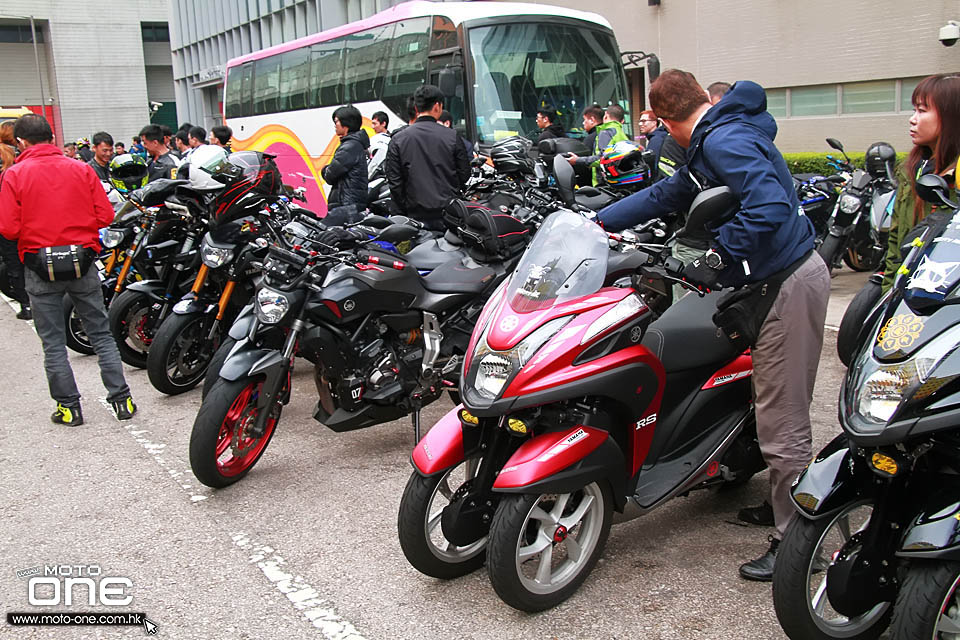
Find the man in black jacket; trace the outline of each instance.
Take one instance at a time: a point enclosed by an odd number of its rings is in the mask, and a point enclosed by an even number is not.
[[[321,172],[323,179],[332,187],[327,200],[328,210],[325,222],[329,225],[341,225],[355,220],[359,211],[365,208],[368,186],[367,164],[369,143],[368,134],[361,128],[362,117],[358,109],[349,105],[338,108],[332,115],[336,133],[340,139],[340,144],[335,152],[332,160]]]
[[[443,110],[443,95],[435,85],[423,85],[416,90],[414,97],[418,117],[414,123],[392,135],[384,166],[393,202],[408,215],[423,222],[428,228],[442,229],[441,213],[443,208],[451,199],[458,197],[471,172],[466,151],[455,130],[439,125],[437,121]]]

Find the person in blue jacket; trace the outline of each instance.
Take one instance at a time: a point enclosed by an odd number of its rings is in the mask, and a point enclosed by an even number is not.
[[[788,167],[774,144],[777,125],[766,109],[766,93],[757,83],[738,81],[716,105],[711,106],[706,93],[691,73],[670,69],[651,84],[649,104],[678,143],[687,149],[687,164],[671,176],[598,212],[599,221],[608,230],[617,231],[674,211],[686,211],[700,190],[727,185],[741,204],[735,217],[715,230],[706,253],[684,265],[683,277],[693,284],[713,290],[744,285],[789,273],[763,322],[752,355],[758,440],[770,473],[770,499],[776,531],[765,554],[739,567],[742,578],[771,581],[778,544],[795,511],[790,496],[791,482],[811,458],[811,431],[809,409],[821,350],[830,282],[826,266],[814,249],[815,230],[799,204]]]

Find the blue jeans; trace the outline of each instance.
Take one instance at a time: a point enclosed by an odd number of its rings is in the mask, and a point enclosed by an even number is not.
[[[123,375],[122,363],[115,340],[110,331],[97,269],[93,266],[81,279],[49,282],[42,279],[30,269],[24,269],[25,287],[30,299],[36,331],[42,342],[44,354],[44,363],[50,394],[56,402],[73,406],[78,404],[81,397],[67,356],[65,316],[63,306],[64,294],[70,296],[80,317],[85,331],[97,355],[103,383],[108,392],[107,400],[111,402],[123,399],[131,393]]]

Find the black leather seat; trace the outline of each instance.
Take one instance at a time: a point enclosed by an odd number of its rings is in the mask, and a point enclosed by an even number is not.
[[[477,267],[469,268],[464,266],[458,258],[440,266],[422,278],[424,289],[434,293],[459,293],[480,294],[491,280],[495,277],[496,273],[493,269],[486,267]]]
[[[739,354],[728,338],[718,330],[712,320],[717,301],[722,294],[714,292],[702,298],[691,292],[672,306],[658,319],[650,325],[641,342],[660,359],[667,373],[713,365],[719,366],[731,360]]]
[[[432,271],[455,258],[462,258],[464,252],[455,249],[452,251],[445,250],[439,246],[436,240],[431,240],[415,247],[402,257],[419,270]]]

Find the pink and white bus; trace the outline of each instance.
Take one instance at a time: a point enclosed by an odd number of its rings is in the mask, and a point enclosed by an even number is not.
[[[501,2],[429,2],[417,0],[399,5],[362,20],[231,60],[227,67],[224,107],[226,122],[233,130],[233,148],[265,151],[276,154],[285,184],[306,187],[309,206],[320,214],[326,211],[325,190],[320,171],[331,159],[338,142],[332,123],[332,111],[350,102],[362,112],[366,127],[373,112],[384,111],[390,116],[390,130],[405,124],[405,104],[416,88],[426,82],[440,86],[448,97],[445,104],[461,134],[483,147],[509,135],[536,134],[536,109],[549,105],[559,110],[566,130],[580,129],[582,108],[590,104],[620,104],[629,113],[625,78],[615,37],[607,20],[595,14],[542,5]]]

